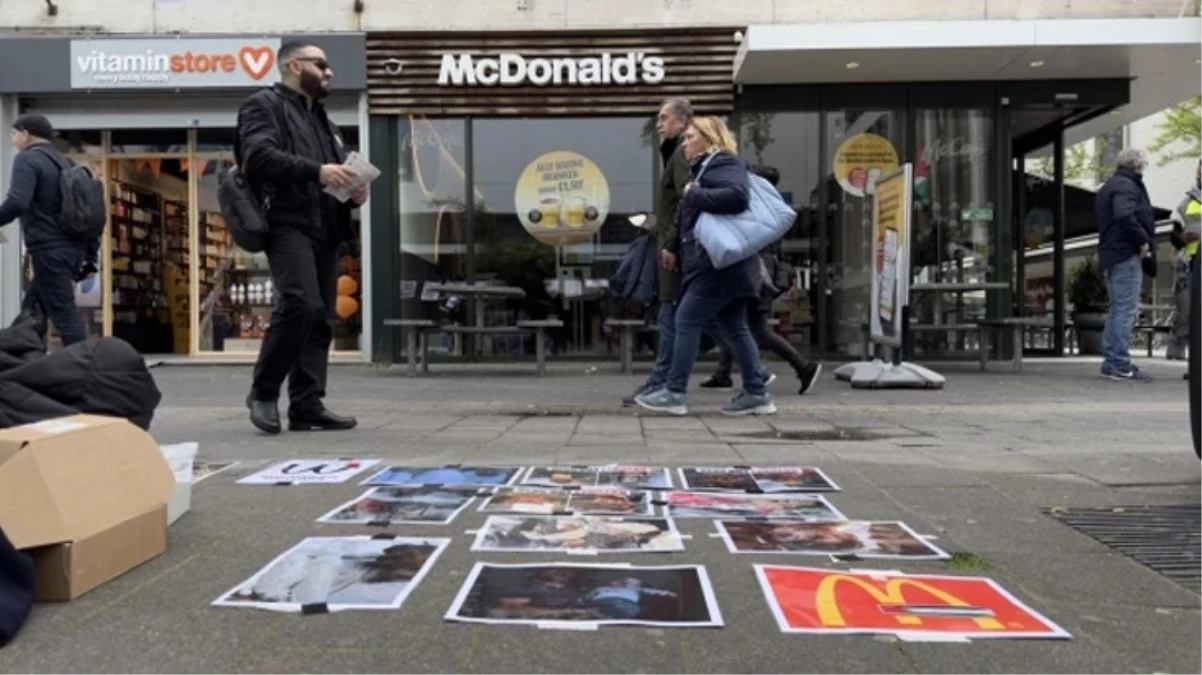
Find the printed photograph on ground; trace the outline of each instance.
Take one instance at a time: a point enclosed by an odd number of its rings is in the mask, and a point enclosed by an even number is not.
[[[948,554],[924,539],[903,523],[858,521],[825,522],[717,520],[716,524],[731,553],[785,553],[828,556],[833,555],[888,559],[934,560],[951,558]]]
[[[369,490],[359,497],[342,505],[318,519],[320,523],[339,524],[370,524],[374,523],[411,524],[449,524],[471,501],[477,494],[476,487],[448,488],[434,486],[415,486],[411,487],[380,487]]]
[[[719,627],[723,621],[704,567],[695,565],[662,567],[646,567],[557,563],[547,564],[505,565],[476,563],[445,618],[452,621],[505,624],[553,624],[557,623],[622,624],[668,627]]]
[[[1024,604],[989,578],[835,570],[818,568],[764,565],[753,565],[763,593],[783,632],[833,634],[888,634],[902,637],[940,639],[1071,638],[1070,634]]]
[[[517,477],[520,467],[489,467],[467,466],[425,467],[391,466],[363,481],[360,485],[383,486],[497,486],[508,485]]]
[[[519,484],[524,486],[547,487],[615,487],[627,489],[659,490],[672,488],[669,470],[662,467],[608,465],[598,466],[531,467]]]
[[[782,494],[747,494],[712,492],[671,491],[662,494],[666,509],[665,515],[674,518],[699,518],[748,517],[785,518],[818,521],[843,521],[847,518],[822,495],[790,493]]]
[[[227,462],[216,462],[194,461],[192,467],[192,483],[195,484],[235,466],[239,463],[235,461]]]
[[[472,551],[546,551],[585,550],[601,552],[647,552],[684,551],[683,543],[671,520],[648,518],[624,518],[601,516],[490,516],[478,533],[472,547]]]
[[[582,488],[578,490],[526,487],[500,487],[483,502],[479,510],[488,513],[517,513],[539,515],[572,514],[585,515],[654,515],[649,492],[630,491],[619,488]]]
[[[248,607],[285,612],[299,612],[306,607],[325,605],[328,611],[359,609],[397,609],[426,574],[451,540],[444,538],[410,538],[376,539],[366,536],[350,537],[309,537],[278,557],[249,579],[220,597],[212,605],[227,607]]]
[[[382,460],[374,459],[296,459],[277,464],[239,480],[239,484],[334,484],[344,482],[358,473],[378,464]]]
[[[684,490],[710,490],[758,493],[821,491],[840,491],[839,487],[817,467],[685,467],[678,470]]]

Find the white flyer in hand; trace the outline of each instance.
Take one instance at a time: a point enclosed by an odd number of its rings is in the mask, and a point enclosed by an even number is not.
[[[348,155],[344,165],[355,174],[355,179],[348,185],[341,187],[325,186],[324,191],[342,202],[346,202],[351,196],[353,192],[371,183],[380,175],[380,171],[365,158],[356,151],[352,151]]]

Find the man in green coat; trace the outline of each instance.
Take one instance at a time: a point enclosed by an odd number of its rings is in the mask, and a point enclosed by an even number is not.
[[[660,253],[659,286],[659,308],[657,322],[659,341],[656,363],[647,381],[632,394],[623,399],[623,406],[634,406],[634,396],[664,386],[671,363],[675,338],[675,320],[679,239],[678,234],[677,211],[686,184],[691,180],[690,167],[683,153],[683,134],[693,116],[692,105],[684,98],[670,98],[662,104],[657,115],[656,130],[660,140],[660,153],[663,167],[658,188],[655,230],[655,235]]]

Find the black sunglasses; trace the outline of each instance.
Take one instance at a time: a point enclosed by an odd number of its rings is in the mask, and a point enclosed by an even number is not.
[[[292,60],[312,62],[319,70],[330,70],[330,63],[324,58],[320,57],[297,57]]]

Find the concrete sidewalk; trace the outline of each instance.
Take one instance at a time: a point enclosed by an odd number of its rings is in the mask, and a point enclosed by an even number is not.
[[[199,441],[202,459],[242,462],[195,487],[192,511],[171,529],[167,554],[67,605],[40,605],[16,642],[0,652],[0,672],[1144,672],[1199,672],[1199,595],[1044,514],[1046,507],[1199,504],[1199,464],[1191,446],[1183,367],[1162,363],[1147,366],[1159,379],[1148,386],[1102,381],[1094,364],[1031,364],[1022,375],[950,366],[937,368],[950,378],[945,391],[856,391],[826,375],[815,393],[797,398],[792,378],[782,376],[773,386],[782,413],[769,418],[727,419],[716,412],[729,394],[703,392],[692,395],[693,416],[675,418],[647,416],[615,405],[642,378],[615,374],[613,365],[559,364],[541,379],[526,366],[443,368],[434,376],[408,379],[400,369],[340,365],[331,372],[330,408],[359,416],[360,427],[351,433],[259,435],[247,424],[243,400],[250,369],[232,366],[155,368],[165,399],[152,430],[159,442]],[[455,463],[520,464],[645,463],[675,467],[690,464],[808,464],[820,467],[843,488],[829,499],[851,518],[902,520],[959,557],[953,562],[857,562],[851,566],[987,575],[1074,635],[1071,641],[982,641],[972,644],[920,644],[868,637],[818,637],[780,634],[750,569],[753,562],[839,567],[825,559],[788,555],[734,556],[715,538],[710,520],[677,520],[687,539],[685,553],[612,555],[596,561],[646,564],[697,563],[707,566],[726,624],[722,629],[667,630],[615,627],[583,632],[448,623],[442,619],[474,562],[549,562],[565,559],[549,554],[472,553],[467,533],[485,521],[472,505],[449,526],[392,527],[390,533],[452,537],[451,545],[399,611],[305,616],[209,607],[209,603],[307,535],[363,534],[366,527],[318,525],[315,518],[364,491],[357,478],[340,485],[285,487],[235,485],[235,480],[280,459],[349,455],[420,465]]]

